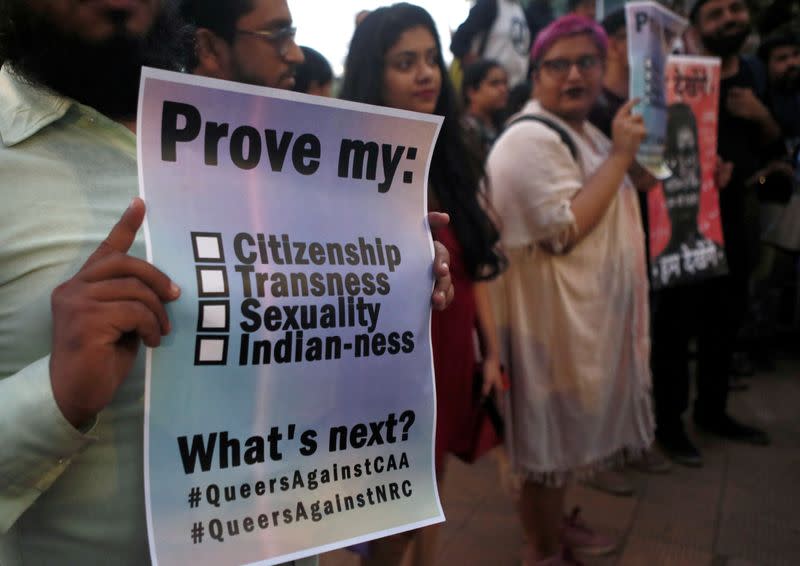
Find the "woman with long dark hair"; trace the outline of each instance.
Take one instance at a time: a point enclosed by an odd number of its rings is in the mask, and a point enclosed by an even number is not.
[[[473,377],[476,363],[473,346],[473,331],[477,328],[483,352],[483,395],[502,386],[498,344],[485,282],[502,271],[504,260],[498,249],[499,233],[487,212],[480,188],[483,171],[479,158],[468,151],[464,143],[457,98],[448,78],[435,25],[430,15],[420,7],[404,3],[374,10],[357,28],[351,42],[341,93],[343,99],[444,116],[444,122],[433,153],[428,182],[428,203],[431,210],[449,213],[451,224],[434,235],[450,250],[455,299],[446,311],[434,313],[431,330],[437,391],[436,467],[438,480],[442,480],[446,453],[461,453],[465,448],[466,423],[471,413]],[[373,543],[369,563],[384,564],[400,563],[408,537],[394,537]],[[417,533],[414,564],[431,564],[435,553],[436,528],[428,527]]]

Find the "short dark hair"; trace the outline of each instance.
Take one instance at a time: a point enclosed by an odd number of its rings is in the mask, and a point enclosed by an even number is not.
[[[765,63],[767,63],[773,50],[780,47],[793,46],[800,46],[800,37],[797,35],[788,31],[782,31],[768,35],[760,44],[757,51],[758,57]]]
[[[310,85],[312,81],[320,85],[327,84],[333,80],[333,71],[331,65],[323,55],[317,51],[307,46],[300,46],[304,56],[304,62],[296,67],[295,76],[295,87],[292,89],[297,92],[307,93]]]
[[[237,21],[244,15],[253,10],[252,0],[180,0],[180,13],[186,22],[200,28],[207,28],[229,43],[233,41],[236,33]]]
[[[611,37],[620,31],[626,29],[626,22],[625,9],[621,8],[611,12],[604,17],[601,24],[609,37]]]
[[[709,0],[691,0],[689,8],[689,19],[692,25],[696,25],[698,24],[700,8]]]
[[[462,95],[462,101],[465,108],[469,105],[469,98],[468,89],[478,89],[491,70],[497,68],[503,68],[501,64],[495,60],[491,59],[481,59],[468,65],[464,68],[461,87]]]
[[[567,8],[568,12],[572,12],[582,5],[592,3],[591,0],[568,0],[567,4]]]

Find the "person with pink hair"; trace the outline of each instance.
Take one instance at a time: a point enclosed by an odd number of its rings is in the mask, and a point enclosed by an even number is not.
[[[490,153],[487,164],[493,203],[502,221],[502,240],[510,265],[494,286],[494,300],[504,355],[513,382],[508,441],[514,467],[523,479],[519,510],[528,545],[524,549],[525,566],[578,564],[572,552],[598,554],[613,551],[615,542],[588,529],[574,512],[564,520],[565,487],[571,480],[589,478],[599,471],[638,457],[652,445],[654,428],[650,394],[648,297],[644,236],[635,189],[626,174],[646,133],[642,117],[632,112],[636,99],[624,104],[613,120],[611,141],[586,120],[601,91],[608,40],[601,26],[574,13],[554,21],[540,33],[532,49],[534,95],[520,113],[512,118]]]

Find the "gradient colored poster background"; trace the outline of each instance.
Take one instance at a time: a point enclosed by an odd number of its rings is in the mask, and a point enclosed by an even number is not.
[[[721,250],[725,248],[719,206],[719,195],[715,180],[717,161],[717,131],[720,77],[720,63],[718,58],[686,56],[669,56],[666,67],[666,89],[667,105],[682,103],[690,107],[696,123],[698,139],[697,157],[700,163],[701,179],[697,228],[700,234],[715,244]],[[651,265],[663,254],[673,235],[662,183],[648,193],[649,242]],[[656,288],[726,273],[727,268],[724,256],[719,254],[719,262],[695,273],[689,274],[682,269],[666,285],[654,270],[652,284]],[[689,234],[675,234],[676,239],[689,238]]]
[[[434,384],[429,334],[432,246],[426,219],[426,182],[431,152],[441,123],[438,118],[145,69],[140,95],[139,132],[140,190],[148,205],[146,233],[149,259],[182,287],[182,297],[168,308],[173,330],[162,347],[149,351],[146,388],[145,472],[150,545],[154,564],[273,564],[443,520],[434,478],[432,448],[435,414]],[[342,139],[375,141],[381,149],[372,181],[367,158],[360,179],[351,171],[360,164],[345,160],[345,177],[339,177]],[[316,282],[305,296],[282,296],[282,276]],[[381,193],[383,150],[399,160],[393,183]],[[183,141],[165,144],[162,123]],[[349,245],[350,254],[337,259],[335,249]],[[317,308],[316,327],[308,327],[312,306]],[[340,273],[344,288],[336,290],[335,275]],[[315,160],[312,137],[320,142]]]
[[[637,156],[637,161],[658,179],[665,179],[670,173],[663,160],[666,129],[666,97],[664,83],[666,60],[674,45],[687,25],[687,21],[659,4],[651,1],[625,3],[630,78],[629,99],[639,98],[640,102],[637,106],[637,111],[642,114],[647,128],[647,135],[641,144]]]

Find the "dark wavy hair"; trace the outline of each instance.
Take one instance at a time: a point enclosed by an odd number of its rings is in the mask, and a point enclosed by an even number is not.
[[[230,44],[234,41],[236,34],[236,26],[239,19],[253,10],[253,0],[180,0],[179,5],[181,15],[189,23],[200,28],[205,28],[210,30]]]
[[[505,259],[498,247],[499,232],[488,212],[488,206],[479,187],[484,174],[480,158],[465,145],[460,116],[460,107],[457,96],[449,78],[442,55],[441,46],[433,19],[423,8],[407,3],[399,3],[375,10],[357,27],[351,40],[340,97],[347,100],[385,106],[383,95],[383,83],[385,55],[405,31],[420,26],[429,30],[436,41],[438,52],[437,62],[442,76],[442,89],[433,113],[445,117],[433,154],[429,179],[429,184],[439,202],[441,210],[450,214],[452,227],[463,250],[467,271],[474,280],[491,279],[505,267]]]
[[[498,61],[491,59],[480,59],[464,67],[461,89],[462,93],[462,101],[464,108],[468,108],[470,102],[469,99],[468,89],[478,89],[483,81],[485,80],[491,70],[498,68],[504,69]]]

